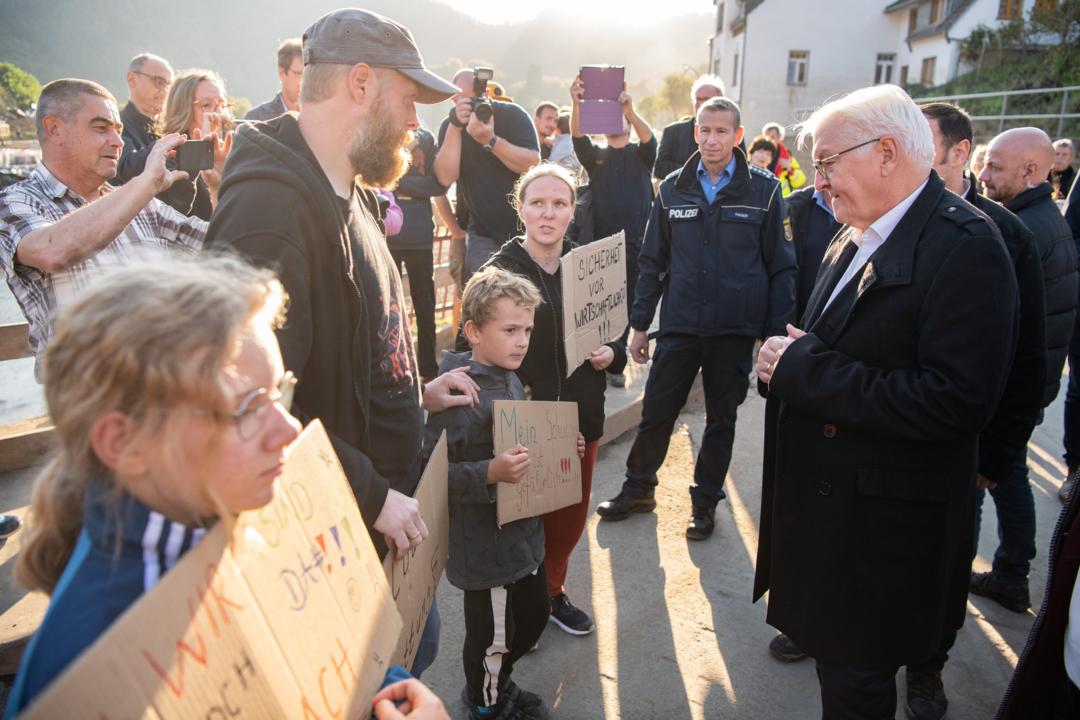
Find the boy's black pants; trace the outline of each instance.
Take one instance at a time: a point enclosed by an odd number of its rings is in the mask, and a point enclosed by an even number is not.
[[[501,691],[506,689],[515,662],[533,647],[545,628],[550,611],[545,564],[541,563],[537,571],[509,585],[482,590],[468,590],[464,592],[465,641],[463,651],[463,663],[470,702],[484,706],[492,706],[496,704]]]

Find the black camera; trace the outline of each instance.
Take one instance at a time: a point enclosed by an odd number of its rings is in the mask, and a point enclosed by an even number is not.
[[[488,88],[488,82],[493,79],[494,73],[493,68],[475,67],[473,71],[474,77],[473,85],[474,97],[470,98],[472,111],[477,117],[479,121],[486,124],[490,121],[493,115],[493,109],[491,101],[487,98]]]

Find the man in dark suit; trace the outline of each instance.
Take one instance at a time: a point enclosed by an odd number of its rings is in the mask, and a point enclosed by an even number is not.
[[[929,125],[913,101],[894,85],[861,89],[816,111],[804,124],[800,135],[813,137],[817,188],[830,190],[837,219],[848,226],[829,247],[800,329],[790,326],[786,337],[768,337],[758,355],[757,372],[777,410],[766,430],[766,458],[754,597],[770,592],[767,620],[817,661],[824,718],[893,718],[896,707],[895,674],[900,665],[925,659],[938,649],[946,632],[961,625],[971,558],[979,433],[992,417],[1004,387],[1016,341],[1018,303],[1015,273],[999,233],[987,217],[950,192],[933,169],[934,147]]]

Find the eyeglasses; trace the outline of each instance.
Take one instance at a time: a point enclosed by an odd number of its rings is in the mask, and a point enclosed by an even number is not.
[[[231,114],[231,106],[224,100],[211,101],[209,100],[196,100],[192,103],[204,113],[214,113]]]
[[[286,372],[273,390],[258,388],[251,391],[244,396],[239,407],[231,416],[236,425],[241,439],[246,441],[254,438],[265,424],[269,415],[268,410],[275,403],[280,404],[286,411],[290,411],[297,379],[292,372]]]
[[[139,71],[132,71],[136,74],[150,79],[158,90],[167,90],[171,84],[171,80],[164,77]]]
[[[827,166],[834,163],[840,156],[870,144],[880,142],[883,138],[879,137],[858,144],[817,161],[813,161],[812,165],[817,173],[821,174],[825,181],[829,182],[829,173]]]

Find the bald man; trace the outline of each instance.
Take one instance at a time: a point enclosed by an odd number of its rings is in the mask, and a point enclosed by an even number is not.
[[[1052,187],[1048,178],[1054,159],[1054,148],[1048,135],[1040,129],[1028,127],[1009,130],[995,137],[988,146],[985,166],[979,175],[989,197],[1001,203],[1018,217],[1035,237],[1042,265],[1046,316],[1047,370],[1042,402],[1043,409],[1053,401],[1059,390],[1062,371],[1073,333],[1080,280],[1077,274],[1077,250],[1069,227],[1052,198]],[[1000,540],[990,572],[971,574],[970,592],[993,599],[1014,612],[1025,613],[1030,606],[1028,575],[1035,552],[1035,518],[1033,497],[1029,483],[1025,453],[1018,458],[1009,477],[993,488]],[[980,490],[977,495],[977,523],[986,491]],[[1071,470],[1080,458],[1067,458]]]

